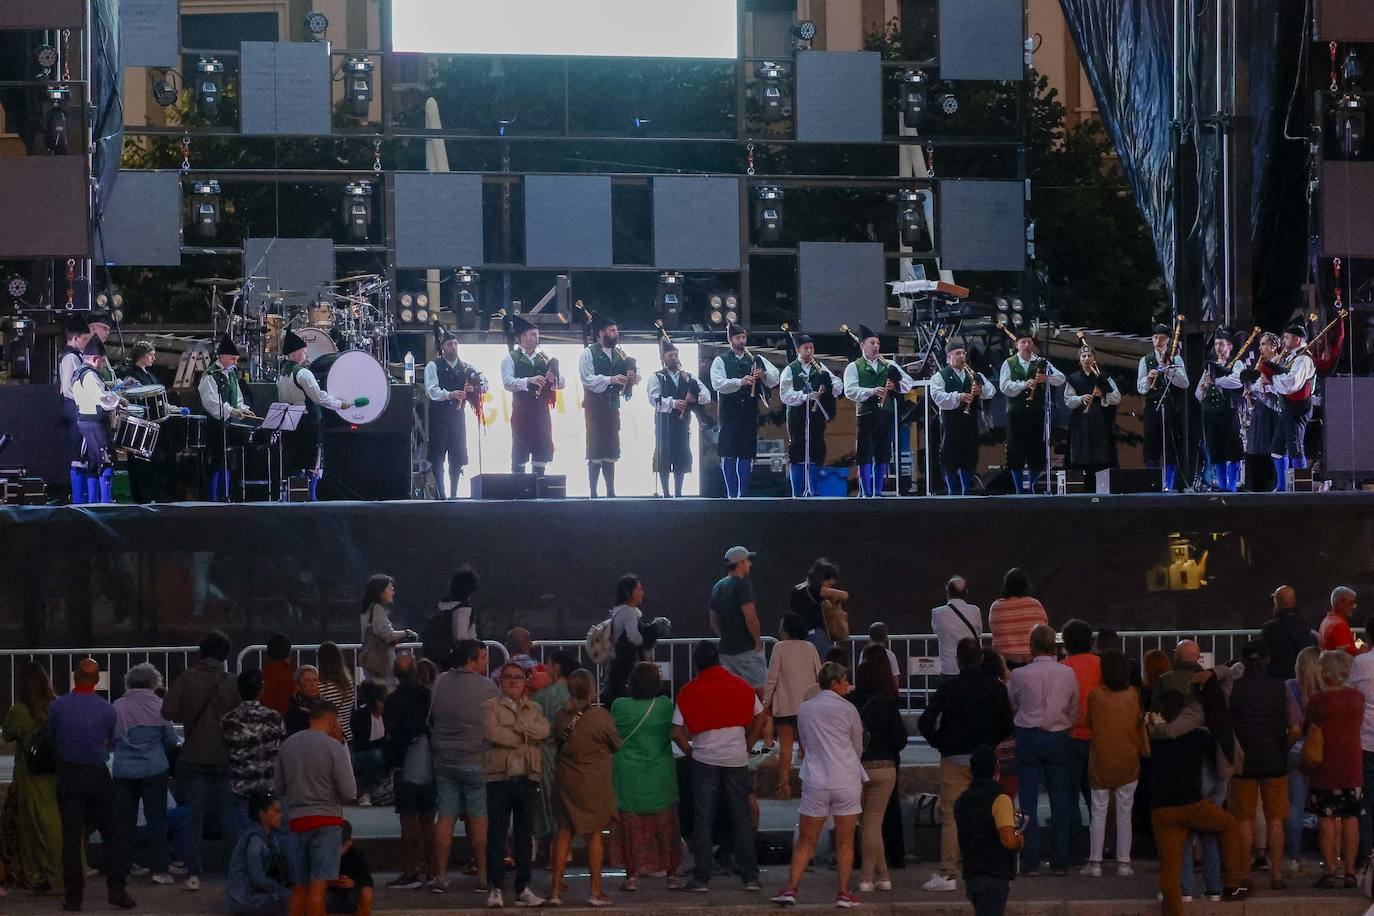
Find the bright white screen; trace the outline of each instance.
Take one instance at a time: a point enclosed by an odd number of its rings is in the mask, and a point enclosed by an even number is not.
[[[405,52],[525,55],[696,58],[734,59],[737,54],[737,0],[510,0],[392,0],[392,34],[394,50]]]
[[[469,462],[458,495],[470,496],[469,478],[484,470],[491,473],[509,473],[511,469],[511,396],[500,383],[500,365],[508,350],[503,344],[461,344],[460,357],[476,367],[488,380],[491,388],[484,399],[479,463],[479,432],[470,421],[467,432]],[[643,381],[635,387],[632,399],[621,406],[621,459],[616,466],[616,491],[620,496],[652,496],[655,491],[655,476],[652,469],[655,434],[654,414],[646,395],[648,375],[662,367],[657,344],[622,344],[622,350],[637,361]],[[589,496],[585,444],[586,438],[582,390],[577,369],[583,347],[570,344],[544,345],[547,354],[556,359],[567,384],[551,413],[555,454],[547,473],[567,475],[567,496]],[[700,430],[693,420],[692,444],[694,455],[694,471],[686,477],[683,494],[695,496],[700,494],[700,478],[697,458]],[[679,344],[682,365],[694,374],[699,359],[697,344]]]

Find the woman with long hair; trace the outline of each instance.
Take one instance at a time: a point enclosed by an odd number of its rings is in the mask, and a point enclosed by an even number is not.
[[[652,660],[653,648],[657,641],[670,635],[670,623],[663,617],[644,622],[641,607],[645,597],[645,589],[641,579],[631,572],[621,576],[617,583],[614,607],[610,616],[611,636],[615,654],[608,668],[601,702],[609,709],[616,700],[628,694],[628,681],[632,670],[639,662]]]
[[[1315,646],[1307,646],[1299,652],[1295,660],[1295,677],[1285,681],[1290,742],[1288,774],[1289,815],[1285,823],[1285,845],[1289,858],[1286,870],[1290,876],[1301,875],[1303,870],[1300,858],[1302,827],[1308,807],[1308,777],[1300,765],[1305,739],[1304,725],[1310,699],[1322,689],[1319,661],[1322,651]],[[1271,862],[1271,869],[1281,876],[1275,864]]]
[[[988,626],[992,639],[991,647],[1000,653],[1010,669],[1030,663],[1029,639],[1031,630],[1038,624],[1049,625],[1047,614],[1041,602],[1030,595],[1031,585],[1029,575],[1021,567],[1013,567],[1005,573],[1000,597],[991,604],[988,614]]]
[[[824,655],[834,645],[825,623],[822,602],[826,600],[845,602],[849,594],[835,587],[840,575],[839,567],[827,558],[821,557],[814,561],[804,580],[793,587],[790,599],[790,611],[801,616],[807,630],[806,638],[816,647],[818,656]]]
[[[27,661],[21,664],[16,678],[15,691],[16,702],[9,709],[2,727],[4,739],[15,744],[13,781],[0,816],[0,857],[3,861],[7,882],[18,887],[61,894],[64,890],[61,856],[61,826],[57,800],[55,775],[29,774],[24,748],[47,721],[49,706],[55,695],[47,671],[35,662]]]
[[[780,633],[782,638],[773,648],[762,699],[763,707],[772,716],[779,751],[776,796],[779,801],[792,798],[791,779],[793,748],[797,735],[797,717],[800,705],[813,691],[821,664],[814,643],[810,641],[806,621],[797,613],[789,612],[783,616]]]
[[[355,687],[344,660],[344,656],[338,645],[332,642],[324,642],[319,648],[317,657],[319,680],[319,697],[334,705],[338,711],[339,725],[350,748],[353,742],[352,720],[356,702]]]
[[[1150,753],[1144,729],[1143,710],[1139,693],[1130,686],[1130,662],[1120,649],[1109,649],[1101,654],[1101,683],[1088,694],[1087,724],[1091,732],[1088,766],[1091,794],[1090,850],[1083,874],[1100,878],[1109,804],[1114,797],[1116,806],[1116,872],[1121,878],[1133,874],[1131,856],[1133,802],[1140,774],[1140,761]]]
[[[383,682],[389,690],[395,688],[393,669],[396,645],[419,637],[411,630],[396,630],[391,626],[390,614],[396,593],[395,580],[388,575],[378,574],[371,577],[366,586],[360,609],[361,637],[362,646],[357,661],[367,677]]]
[[[861,764],[868,777],[862,788],[862,811],[860,824],[861,858],[859,890],[864,893],[874,890],[890,891],[892,886],[883,833],[883,822],[896,786],[901,754],[907,743],[908,733],[897,701],[896,682],[886,655],[881,658],[863,660],[857,667],[854,690],[848,697],[858,710],[867,738],[867,744],[861,756]]]
[[[587,845],[590,880],[589,905],[596,907],[610,906],[613,901],[602,893],[603,830],[616,820],[617,808],[611,757],[621,746],[622,741],[612,716],[594,703],[596,687],[595,677],[585,669],[577,669],[566,679],[570,698],[555,719],[553,733],[557,748],[555,763],[553,811],[558,828],[553,849],[551,888],[547,903],[560,906],[565,889],[564,876],[574,838],[582,835]]]

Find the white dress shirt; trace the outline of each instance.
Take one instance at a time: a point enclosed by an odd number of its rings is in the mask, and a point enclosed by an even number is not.
[[[203,407],[207,415],[222,422],[226,421],[231,418],[243,415],[245,406],[243,399],[242,382],[239,387],[239,397],[237,403],[226,403],[221,400],[219,391],[211,372],[207,371],[203,375],[198,387]]]
[[[329,410],[340,410],[345,402],[323,390],[310,369],[304,367],[294,373],[288,371],[279,373],[277,381],[277,395],[280,402],[298,406],[304,406],[308,400]]]
[[[76,373],[84,363],[82,357],[74,353],[64,352],[59,361],[59,380],[61,393],[64,398],[73,399],[73,387]]]
[[[1010,362],[1004,361],[1001,366],[998,387],[1001,392],[1008,397],[1015,397],[1021,394],[1026,388],[1029,380],[1012,380],[1010,369]],[[1055,387],[1063,386],[1067,380],[1066,376],[1054,367],[1052,363],[1046,360],[1046,372],[1049,385]],[[1024,371],[1029,371],[1031,364],[1039,357],[1035,357],[1030,361],[1024,360],[1017,353],[1013,358],[1018,361]]]
[[[1212,381],[1217,388],[1225,390],[1241,390],[1244,386],[1239,376],[1244,366],[1238,361],[1227,374],[1216,378]],[[1202,401],[1206,395],[1203,388],[1204,372],[1203,377],[1199,379],[1194,393],[1197,400]]]
[[[739,391],[744,385],[744,378],[729,378],[722,358],[718,355],[712,362],[710,373],[711,387],[719,395],[729,394]],[[764,375],[761,380],[766,388],[778,387],[780,381],[779,370],[767,360],[763,360]]]
[[[885,391],[885,385],[866,389],[860,385],[858,371],[858,361],[865,361],[872,370],[886,372],[888,365],[896,366],[900,377],[898,394],[906,394],[915,386],[915,382],[897,363],[883,360],[868,360],[861,357],[862,359],[851,363],[845,368],[844,379],[844,394],[848,399],[859,402],[878,397]]]
[[[1186,389],[1189,385],[1185,366],[1181,355],[1175,355],[1171,364],[1166,362],[1166,354],[1155,350],[1154,355],[1156,361],[1159,365],[1158,371],[1168,376],[1170,384],[1176,387]],[[1138,365],[1137,388],[1137,393],[1144,395],[1150,390],[1148,356],[1141,358]]]
[[[806,402],[808,395],[802,388],[797,387],[793,375],[791,363],[780,373],[780,398],[783,404],[790,407],[802,406]],[[843,396],[843,385],[839,378],[827,369],[826,373],[831,380],[831,393],[837,398]],[[816,369],[825,369],[813,359],[807,366]],[[815,393],[822,393],[818,388]]]
[[[1092,394],[1092,390],[1079,394],[1070,381],[1066,380],[1064,388],[1064,402],[1069,409],[1074,410],[1082,408],[1088,397]],[[1114,380],[1109,376],[1104,376],[1108,384],[1108,390],[1101,398],[1102,406],[1115,406],[1121,402],[1122,395]]]
[[[426,364],[424,372],[424,383],[427,396],[431,401],[441,401],[448,400],[449,392],[439,386],[437,364],[441,358],[451,369],[455,369],[460,362],[456,360],[451,362],[442,356]],[[489,382],[483,374],[477,373],[480,381],[479,392],[484,395],[489,389]]]
[[[704,731],[689,735],[693,758],[701,763],[721,767],[747,767],[749,760],[749,748],[746,742],[747,734],[745,727],[735,726]],[[672,725],[686,725],[680,708],[675,705]],[[753,704],[752,716],[756,717],[763,712],[763,705],[756,695]]]
[[[584,349],[579,360],[579,374],[584,389],[592,393],[602,393],[612,385],[611,377],[598,374],[595,367],[593,348],[589,347]],[[615,348],[600,347],[598,343],[597,347],[608,358],[614,358]],[[626,368],[627,376],[630,370]]]
[[[961,392],[947,390],[943,371],[932,374],[929,385],[929,391],[935,404],[942,410],[951,410],[963,408]],[[986,401],[994,397],[996,389],[984,374],[977,373],[982,390],[979,399]],[[967,367],[963,369],[951,369],[962,382],[967,378],[971,370]]]
[[[806,754],[801,766],[800,777],[806,788],[849,791],[857,796],[867,776],[860,759],[863,749],[863,728],[858,709],[854,704],[831,689],[822,689],[814,696],[802,703],[798,712],[798,737]]]
[[[1270,388],[1275,394],[1284,395],[1299,391],[1315,377],[1315,365],[1311,357],[1304,353],[1297,357],[1287,371],[1281,374],[1276,373],[1270,381]]]
[[[91,371],[82,374],[73,382],[72,395],[80,414],[87,417],[98,417],[98,407],[108,411],[113,411],[120,405],[121,399],[118,394],[107,389],[97,373]]]
[[[932,609],[931,615],[932,631],[937,635],[941,674],[953,676],[959,673],[956,650],[959,642],[966,638],[982,639],[983,623],[980,609],[960,598],[953,598],[946,604]],[[968,626],[951,609],[950,605],[955,606],[967,621]]]
[[[674,411],[674,399],[662,397],[662,376],[658,371],[650,375],[647,385],[647,395],[651,404],[655,407],[656,411],[662,413],[669,413]],[[711,402],[709,387],[699,384],[696,394],[696,404],[706,404]],[[671,372],[665,369],[661,371],[669,376],[675,385],[681,384],[683,374],[681,369]]]
[[[508,391],[512,392],[529,391],[529,377],[516,378],[514,367],[514,349],[503,358],[500,369],[503,387]],[[565,378],[560,369],[556,383],[556,389],[561,390],[565,388]],[[537,347],[533,352],[521,350],[530,360],[542,351]]]

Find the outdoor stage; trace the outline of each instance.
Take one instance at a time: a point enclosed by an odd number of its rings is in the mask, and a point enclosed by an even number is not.
[[[418,629],[432,611],[454,567],[470,562],[483,579],[476,604],[483,636],[497,639],[515,621],[529,627],[537,638],[579,638],[612,607],[616,577],[632,570],[646,581],[645,613],[670,617],[677,637],[707,634],[706,600],[728,546],[741,543],[759,552],[753,575],[765,632],[775,633],[791,587],[817,556],[827,555],[841,565],[854,632],[881,618],[896,632],[929,632],[929,608],[943,602],[943,583],[953,573],[968,577],[973,601],[986,609],[1009,565],[1025,566],[1055,626],[1076,615],[1117,630],[1256,627],[1270,613],[1268,595],[1277,584],[1292,584],[1314,625],[1334,584],[1347,584],[1366,594],[1374,587],[1374,496],[1358,493],[1224,496],[1093,496],[851,500],[583,500],[123,506],[0,509],[0,648],[193,645],[208,627],[222,627],[240,646],[282,629],[301,642],[358,640],[359,600],[368,575],[384,571],[399,580],[394,623]]]

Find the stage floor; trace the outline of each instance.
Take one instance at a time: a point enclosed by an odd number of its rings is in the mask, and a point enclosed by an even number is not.
[[[1017,497],[816,500],[756,499],[335,502],[331,503],[0,508],[0,646],[194,645],[209,626],[224,628],[241,645],[280,629],[302,642],[359,640],[359,600],[368,575],[384,571],[399,580],[394,623],[418,629],[430,615],[454,568],[469,562],[483,579],[476,601],[482,636],[499,639],[514,622],[530,627],[536,638],[577,639],[612,607],[617,576],[635,571],[646,584],[645,613],[672,618],[675,636],[706,635],[708,591],[723,573],[722,554],[737,543],[759,552],[753,578],[765,632],[775,633],[791,588],[819,555],[840,564],[854,632],[883,619],[894,632],[929,632],[929,609],[944,602],[943,583],[954,573],[969,578],[972,602],[987,608],[1008,566],[1024,566],[1056,627],[1074,616],[1117,629],[1236,628],[1258,626],[1269,614],[1269,594],[1277,584],[1293,584],[1313,626],[1320,620],[1330,588],[1343,583],[1366,593],[1374,586],[1374,497],[1363,493]]]

